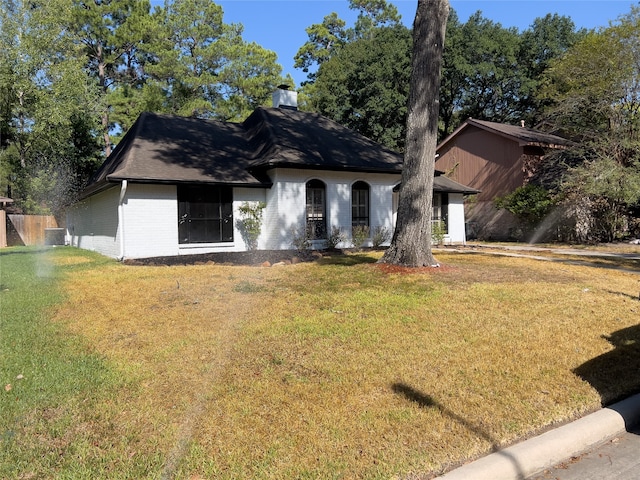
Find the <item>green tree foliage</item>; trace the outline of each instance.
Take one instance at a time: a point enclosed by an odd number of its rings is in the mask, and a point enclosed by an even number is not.
[[[571,164],[558,187],[568,204],[577,205],[590,221],[583,221],[579,229],[582,241],[607,241],[640,234],[637,228],[637,216],[640,203],[639,133],[640,90],[640,8],[633,7],[629,13],[607,28],[589,33],[562,56],[553,61],[545,76],[544,101],[549,103],[545,120],[550,127],[577,140],[578,144],[568,155],[579,156],[583,161]]]
[[[544,75],[554,60],[560,58],[588,33],[585,29],[576,30],[575,25],[569,17],[560,16],[556,14],[548,14],[544,17],[536,18],[530,28],[521,33],[518,57],[518,64],[523,73],[523,81],[520,87],[519,99],[522,118],[529,125],[537,125],[542,119],[543,112],[548,104],[539,93],[544,84]]]
[[[97,90],[83,69],[76,45],[60,34],[56,21],[65,10],[54,11],[45,3],[2,0],[1,14],[3,50],[0,54],[1,89],[3,93],[2,123],[3,135],[0,157],[7,187],[20,206],[28,213],[58,213],[60,209],[74,194],[95,167],[99,156],[99,146],[94,137],[97,125],[94,120],[95,106],[100,104]]]
[[[147,36],[149,24],[149,14],[150,5],[148,0],[113,0],[108,2],[98,1],[85,2],[74,0],[49,0],[46,7],[54,12],[66,12],[57,16],[59,28],[77,45],[83,49],[83,58],[86,69],[96,81],[105,100],[101,114],[101,131],[106,156],[111,153],[112,145],[110,134],[113,127],[110,117],[109,94],[120,85],[131,85],[140,80],[142,64],[138,55],[139,49]]]
[[[479,10],[463,24],[453,10],[448,20],[439,103],[440,114],[439,138],[444,138],[468,117],[519,124],[522,119],[532,126],[538,120],[544,103],[538,95],[542,75],[552,59],[561,55],[585,33],[576,31],[570,18],[551,15],[536,19],[530,29],[520,33],[515,29],[508,29],[483,17]],[[296,65],[308,73],[312,67],[316,68],[309,76],[310,84],[304,86],[308,106],[377,140],[382,138],[376,130],[390,129],[389,138],[403,138],[404,118],[408,87],[408,75],[401,73],[392,79],[388,76],[405,69],[410,57],[411,42],[405,41],[410,32],[405,32],[393,10],[385,13],[384,2],[351,2],[351,7],[363,9],[354,27],[348,27],[334,13],[322,23],[308,28],[309,40],[298,52]],[[372,82],[383,88],[369,92],[376,93],[381,104],[376,106],[376,115],[369,120],[354,120],[366,110],[354,108],[363,104],[362,96]],[[393,31],[398,38],[389,38],[388,53],[381,49],[381,31]],[[387,139],[384,143],[395,148],[403,148],[403,140],[391,142]]]
[[[315,79],[315,73],[309,71],[313,68],[320,65],[331,57],[334,51],[339,50],[340,47],[347,43],[347,34],[345,30],[346,22],[338,17],[336,13],[334,12],[329,15],[325,16],[322,23],[312,25],[306,29],[309,39],[298,51],[295,56],[295,68],[301,68],[304,72],[309,74],[308,77],[311,82]]]
[[[28,212],[57,210],[70,200],[103,158],[111,152],[113,139],[126,132],[142,111],[153,111],[228,120],[242,120],[257,106],[267,103],[276,85],[293,81],[282,77],[275,53],[242,39],[242,25],[225,25],[221,7],[209,0],[168,0],[152,13],[148,0],[79,1],[75,0],[0,0],[1,41],[0,60],[0,189],[16,198],[17,204]]]
[[[341,48],[339,52],[320,66],[310,103],[315,110],[360,133],[393,149],[403,150],[405,137],[406,103],[408,94],[410,71],[410,58],[407,53],[411,47],[411,33],[405,26],[378,28],[368,37],[351,42]]]
[[[462,26],[461,36],[463,57],[466,61],[455,66],[460,69],[465,79],[464,87],[460,97],[461,116],[465,118],[490,119],[501,122],[513,121],[519,117],[518,107],[519,90],[522,80],[517,58],[519,41],[517,29],[505,29],[499,24],[482,17],[479,11]]]
[[[547,216],[554,205],[554,201],[549,191],[542,187],[532,184],[527,184],[502,197],[496,198],[494,202],[497,208],[501,208],[505,209],[516,216],[522,222],[524,227],[529,228],[533,228]]]
[[[385,0],[349,0],[349,8],[360,12],[354,26],[347,28],[345,21],[339,18],[335,12],[325,16],[322,23],[312,25],[306,29],[308,40],[298,51],[294,58],[295,62],[294,66],[301,69],[308,74],[308,83],[313,83],[317,76],[317,68],[338,53],[342,47],[351,42],[370,37],[380,28],[401,26],[401,17],[396,8]]]
[[[378,28],[388,27],[392,27],[401,25],[401,17],[396,7],[385,0],[350,0],[350,9],[360,11],[353,30],[350,35],[353,39],[364,38],[368,36]]]

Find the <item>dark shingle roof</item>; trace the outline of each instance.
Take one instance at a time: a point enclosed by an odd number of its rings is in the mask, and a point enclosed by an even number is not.
[[[92,178],[87,193],[105,186],[110,182],[125,180],[154,183],[205,183],[238,184],[253,186],[261,186],[268,183],[267,179],[255,177],[246,170],[254,159],[242,125],[166,115],[143,113],[128,132],[114,151]]]
[[[252,168],[291,167],[349,171],[399,173],[402,168],[403,156],[321,115],[283,108],[259,108],[243,123],[256,149],[255,159]]]
[[[480,191],[467,186],[461,184],[443,175],[439,175],[436,171],[436,176],[434,177],[434,181],[433,188],[434,192],[441,192],[470,194],[475,194],[480,193]]]
[[[400,173],[402,166],[402,156],[353,131],[319,115],[285,108],[257,108],[244,123],[221,122],[149,113],[143,113],[94,176],[85,192],[85,196],[106,187],[109,183],[124,180],[153,183],[209,183],[263,187],[272,185],[264,171],[276,167],[285,167],[370,172]]]
[[[454,138],[462,131],[471,126],[477,127],[511,139],[518,142],[522,146],[528,145],[552,148],[565,148],[573,145],[573,142],[564,138],[529,128],[525,127],[506,124],[469,118],[451,134],[440,143],[437,148],[439,150]]]

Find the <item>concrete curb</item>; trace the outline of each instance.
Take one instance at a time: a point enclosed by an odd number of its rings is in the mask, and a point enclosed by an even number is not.
[[[440,476],[437,480],[523,480],[587,450],[612,438],[628,429],[640,424],[640,394],[628,398],[618,403],[588,415],[568,424],[486,456]]]

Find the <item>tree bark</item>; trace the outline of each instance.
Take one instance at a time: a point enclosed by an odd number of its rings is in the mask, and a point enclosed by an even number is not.
[[[413,29],[412,69],[408,107],[405,153],[395,231],[390,246],[379,262],[412,267],[432,266],[437,264],[432,253],[431,223],[434,171],[438,126],[440,76],[449,6],[449,0],[418,0],[418,4]]]

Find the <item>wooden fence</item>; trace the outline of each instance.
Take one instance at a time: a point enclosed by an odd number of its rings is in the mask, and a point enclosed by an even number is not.
[[[59,227],[54,216],[36,215],[22,215],[8,214],[8,221],[2,222],[6,227],[6,244],[11,245],[43,245],[45,242],[45,229],[54,228]]]
[[[4,210],[0,210],[0,248],[8,246],[7,245],[6,224],[6,213]]]

